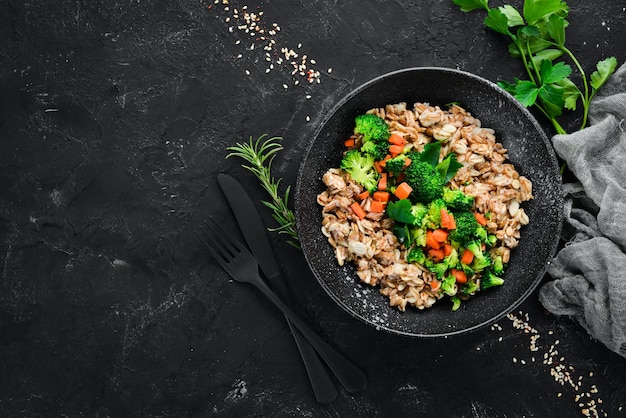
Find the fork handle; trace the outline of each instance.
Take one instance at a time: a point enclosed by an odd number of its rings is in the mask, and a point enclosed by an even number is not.
[[[351,393],[356,393],[362,391],[367,385],[367,377],[363,372],[320,337],[303,321],[261,280],[256,280],[251,282],[279,309],[310,343],[334,374],[345,389]]]
[[[337,390],[326,370],[318,354],[312,345],[307,341],[299,330],[294,326],[290,320],[286,317],[290,329],[306,369],[316,400],[322,404],[330,404],[337,398]]]

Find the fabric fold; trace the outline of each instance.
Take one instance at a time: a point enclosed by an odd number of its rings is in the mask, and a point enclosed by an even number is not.
[[[578,181],[564,185],[565,201],[564,225],[562,237],[566,244],[557,254],[546,272],[553,280],[544,284],[539,291],[539,299],[546,309],[554,314],[571,316],[579,322],[592,336],[620,355],[626,357],[626,275],[621,270],[626,264],[626,65],[624,63],[611,77],[590,104],[589,127],[571,134],[553,136],[552,141],[556,153],[565,161]]]

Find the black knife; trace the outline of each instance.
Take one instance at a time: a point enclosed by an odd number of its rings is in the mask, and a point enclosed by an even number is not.
[[[242,185],[235,178],[222,173],[217,176],[218,183],[225,195],[245,239],[256,259],[263,274],[270,284],[281,296],[284,301],[288,300],[288,294],[266,230],[254,204]],[[356,393],[364,389],[367,385],[366,375],[347,359],[336,351],[321,353],[316,353],[305,338],[289,323],[291,331],[298,346],[318,401],[328,403],[333,401],[337,394],[336,390],[320,361],[320,356],[324,359],[327,365],[347,391],[351,393]]]

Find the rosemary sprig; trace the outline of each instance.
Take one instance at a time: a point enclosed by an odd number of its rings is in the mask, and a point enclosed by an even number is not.
[[[267,201],[263,200],[263,204],[272,210],[272,216],[279,226],[274,228],[268,228],[269,231],[285,234],[289,237],[287,243],[299,249],[300,247],[294,214],[289,208],[289,196],[292,188],[288,185],[281,197],[279,188],[281,180],[273,177],[271,173],[271,167],[273,160],[278,152],[284,149],[280,142],[282,137],[271,137],[266,139],[267,134],[263,134],[255,141],[250,137],[247,143],[241,142],[226,149],[231,152],[225,158],[238,157],[246,161],[250,165],[242,164],[242,167],[252,172],[258,179],[262,187],[269,195],[271,199]]]

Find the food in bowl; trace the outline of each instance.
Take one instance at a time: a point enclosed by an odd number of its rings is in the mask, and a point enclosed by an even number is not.
[[[418,102],[409,107],[406,103],[389,104],[382,108],[374,108],[356,117],[353,136],[346,138],[340,166],[329,168],[322,177],[326,189],[316,197],[322,208],[322,231],[332,246],[338,264],[353,263],[360,281],[371,286],[378,286],[382,295],[389,298],[389,304],[403,312],[409,305],[419,309],[429,308],[444,297],[452,301],[452,310],[457,310],[462,302],[482,291],[504,284],[503,276],[512,251],[518,244],[523,226],[530,222],[522,203],[533,198],[531,181],[520,174],[508,160],[507,150],[497,141],[494,130],[481,126],[481,121],[457,104],[452,104],[445,109]]]

